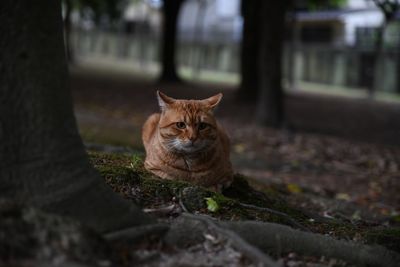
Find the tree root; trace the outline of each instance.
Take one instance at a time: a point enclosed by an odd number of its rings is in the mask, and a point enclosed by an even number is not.
[[[347,262],[355,264],[358,266],[373,266],[392,267],[399,266],[400,259],[400,255],[392,251],[386,249],[380,246],[370,246],[359,244],[349,241],[337,240],[331,237],[321,235],[297,230],[291,228],[287,226],[272,223],[268,223],[249,221],[243,222],[221,222],[220,225],[233,231],[249,243],[264,251],[275,252],[278,256],[282,253],[295,252],[303,255],[314,256],[324,256],[330,258],[342,259]]]
[[[225,229],[218,224],[218,221],[205,215],[196,215],[188,213],[183,213],[171,227],[171,228],[165,239],[169,244],[176,245],[183,247],[187,247],[189,245],[194,245],[191,243],[197,243],[204,239],[205,233],[208,231],[214,232],[222,236],[231,243],[231,245],[250,259],[258,266],[273,267],[278,267],[279,265],[271,258],[255,247],[249,244],[238,235],[229,229]]]
[[[249,204],[241,203],[238,204],[243,207],[248,209],[252,209],[256,210],[263,211],[279,216],[285,218],[291,225],[292,226],[299,229],[303,231],[309,232],[309,229],[305,227],[296,221],[287,214],[279,211],[274,210],[269,208],[261,207]]]
[[[355,243],[350,241],[338,240],[331,237],[293,229],[287,226],[277,224],[251,221],[237,222],[218,221],[208,216],[183,213],[170,227],[166,224],[155,224],[130,228],[109,234],[105,235],[105,238],[110,241],[120,240],[132,242],[140,241],[146,238],[150,235],[155,235],[170,244],[184,247],[190,243],[195,243],[202,242],[207,231],[211,231],[224,237],[231,242],[232,246],[240,251],[249,258],[263,266],[272,267],[279,266],[270,257],[262,252],[275,253],[277,257],[284,253],[295,252],[302,255],[309,256],[320,257],[324,256],[328,258],[337,259],[360,266],[395,267],[400,261],[400,255],[394,252],[377,245],[371,246]]]
[[[178,201],[179,205],[184,212],[190,213],[190,212],[187,208],[182,199],[182,190],[179,191]]]
[[[120,230],[103,235],[104,238],[109,241],[123,241],[135,243],[143,240],[151,236],[161,237],[169,230],[169,225],[164,223],[157,223],[141,226],[137,226]]]
[[[158,216],[163,216],[167,215],[171,213],[178,208],[176,204],[172,204],[170,205],[157,208],[147,208],[143,209],[143,212],[148,214],[152,214]]]

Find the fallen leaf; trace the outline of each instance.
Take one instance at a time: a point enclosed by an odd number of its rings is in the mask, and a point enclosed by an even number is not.
[[[205,198],[207,206],[207,209],[212,212],[217,212],[219,210],[219,206],[217,202],[212,198]]]
[[[340,193],[336,194],[335,198],[339,200],[343,200],[348,201],[351,199],[349,195],[350,194],[344,193]]]
[[[235,152],[239,154],[243,153],[245,150],[246,149],[245,144],[241,143],[237,143],[239,144],[235,144],[234,147],[233,146]]]
[[[294,194],[301,193],[302,191],[302,190],[299,186],[295,184],[290,183],[286,185],[288,186],[287,187],[288,191]]]

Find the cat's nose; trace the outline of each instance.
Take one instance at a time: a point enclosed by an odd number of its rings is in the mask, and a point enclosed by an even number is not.
[[[197,135],[194,133],[193,133],[189,135],[188,138],[191,143],[194,143],[197,139]]]
[[[189,139],[189,143],[192,147],[193,146],[196,140],[194,139]]]

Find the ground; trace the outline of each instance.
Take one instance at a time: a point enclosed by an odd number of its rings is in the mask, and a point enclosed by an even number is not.
[[[190,84],[173,85],[169,84],[157,84],[150,80],[145,80],[134,77],[106,73],[81,68],[72,70],[72,88],[79,127],[84,140],[89,143],[103,143],[127,147],[139,153],[144,153],[141,138],[141,127],[147,116],[158,110],[155,92],[158,89],[174,97],[197,98],[205,98],[221,91],[224,95],[222,103],[216,113],[218,119],[226,129],[231,138],[232,158],[235,171],[251,177],[254,185],[273,185],[287,192],[293,193],[290,200],[300,206],[311,209],[324,217],[337,216],[349,219],[368,219],[382,224],[392,221],[399,221],[400,199],[398,192],[400,185],[400,147],[383,145],[357,141],[325,135],[286,130],[277,130],[259,126],[253,122],[254,104],[240,104],[235,98],[234,88],[222,85]],[[302,192],[315,196],[310,200],[302,197]]]
[[[283,224],[308,233],[317,233],[324,234],[316,238],[324,238],[328,236],[338,239],[352,241],[357,244],[380,245],[392,251],[400,251],[400,230],[393,221],[390,226],[364,220],[359,218],[355,219],[324,217],[298,206],[297,202],[290,201],[294,195],[310,200],[317,196],[308,192],[279,187],[273,184],[256,185],[260,189],[256,190],[247,182],[252,178],[237,174],[232,185],[221,193],[212,192],[186,182],[165,180],[156,177],[146,171],[143,165],[143,154],[115,147],[97,145],[95,151],[89,149],[88,153],[92,164],[115,192],[130,200],[162,224],[148,232],[135,237],[128,232],[115,239],[108,235],[102,237],[73,220],[47,214],[30,207],[6,201],[0,201],[0,264],[19,266],[40,266],[45,263],[63,266],[112,266],[116,264],[126,266],[217,266],[257,266],[257,258],[251,255],[226,235],[195,217],[194,224],[190,216],[183,214],[201,214],[227,221],[239,221],[247,220]],[[264,251],[284,266],[360,266],[354,262],[344,260],[339,257],[329,257],[319,254],[311,256],[282,248],[277,247]],[[172,229],[160,240],[160,234],[165,233],[164,224],[170,224]],[[98,150],[113,150],[113,153],[98,152]],[[201,232],[196,234],[199,224]]]
[[[318,233],[338,239],[354,241],[361,244],[379,244],[393,251],[399,252],[400,224],[400,198],[398,194],[400,179],[400,147],[386,145],[307,132],[295,131],[289,127],[277,130],[257,125],[253,120],[254,106],[250,104],[242,104],[236,100],[234,88],[222,85],[194,84],[158,84],[150,80],[74,67],[72,71],[72,89],[77,119],[81,134],[87,146],[92,162],[113,189],[143,208],[144,211],[160,219],[168,221],[185,212],[202,214],[230,221],[253,220],[279,223],[309,232]],[[224,93],[223,101],[216,113],[217,118],[226,129],[231,139],[232,160],[236,173],[234,186],[219,195],[186,183],[161,180],[151,176],[142,167],[144,152],[141,140],[141,127],[147,117],[158,110],[155,93],[157,89],[177,98],[205,98],[220,92]],[[224,259],[233,265],[249,263],[245,256],[228,246],[225,241],[210,232],[204,242],[191,247],[194,253],[186,259],[180,250],[173,250],[176,259],[184,259],[192,263],[207,253],[227,252]],[[129,265],[133,261],[153,262],[151,266],[157,266],[155,258],[164,260],[172,255],[169,248],[154,242],[134,248],[117,247],[118,259]],[[285,266],[353,266],[348,262],[338,259],[318,256],[311,257],[288,251],[273,256]],[[164,256],[154,257],[161,250]]]

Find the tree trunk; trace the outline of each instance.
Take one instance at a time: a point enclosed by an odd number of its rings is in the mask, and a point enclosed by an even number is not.
[[[298,83],[296,75],[296,54],[299,50],[300,42],[300,31],[296,16],[296,11],[293,9],[292,11],[290,25],[290,37],[291,35],[290,41],[289,48],[288,46],[289,52],[289,59],[288,64],[287,75],[289,87],[292,91],[298,89]]]
[[[260,123],[275,127],[279,127],[282,123],[284,118],[283,107],[284,96],[282,86],[282,58],[285,18],[286,13],[290,5],[290,0],[276,1],[273,2],[263,1],[260,10],[259,22],[261,27],[260,34],[259,59],[257,66],[259,78],[259,88],[257,108],[257,119]]]
[[[380,68],[384,68],[384,51],[383,47],[384,41],[384,37],[388,22],[388,21],[384,20],[384,21],[381,26],[381,27],[378,28],[377,37],[375,45],[374,56],[374,61],[373,82],[372,82],[370,87],[368,87],[368,94],[369,98],[373,98],[374,97],[377,90],[379,90],[380,84],[378,79],[377,78],[379,77],[379,73],[384,73],[386,72]]]
[[[177,74],[176,65],[176,56],[177,24],[179,12],[181,7],[184,0],[164,0],[162,9],[163,15],[162,35],[161,56],[161,72],[160,81],[167,82],[179,82],[180,80]]]
[[[204,22],[207,5],[207,0],[198,0],[198,8],[195,21],[195,27],[193,36],[192,49],[192,53],[195,53],[193,59],[194,57],[192,68],[192,75],[193,79],[199,78],[202,65],[203,61],[204,54],[202,50],[205,49],[204,44]]]
[[[65,47],[66,55],[67,59],[69,63],[74,63],[74,56],[73,49],[71,45],[71,20],[72,4],[71,0],[65,0],[65,9],[64,28]]]
[[[76,218],[100,231],[107,231],[131,225],[140,224],[148,221],[147,217],[129,203],[113,193],[89,163],[81,140],[77,130],[68,83],[68,76],[63,39],[60,1],[47,0],[16,2],[12,0],[1,0],[0,5],[0,138],[0,195],[28,203],[46,210]]]
[[[384,38],[387,27],[395,18],[400,6],[400,0],[393,1],[389,0],[377,1],[379,0],[373,0],[376,7],[380,9],[382,13],[384,18],[381,27],[378,28],[377,38],[376,40],[374,52],[374,73],[373,80],[372,84],[368,88],[368,93],[370,98],[373,98],[376,92],[381,86],[377,78],[378,73],[385,73],[384,66],[385,66],[384,61]]]
[[[261,0],[241,0],[241,11],[243,19],[243,31],[241,47],[241,82],[237,96],[239,101],[246,102],[255,102],[258,96],[259,82],[259,74],[258,69],[260,38],[260,24],[259,20],[260,14],[260,8]]]

